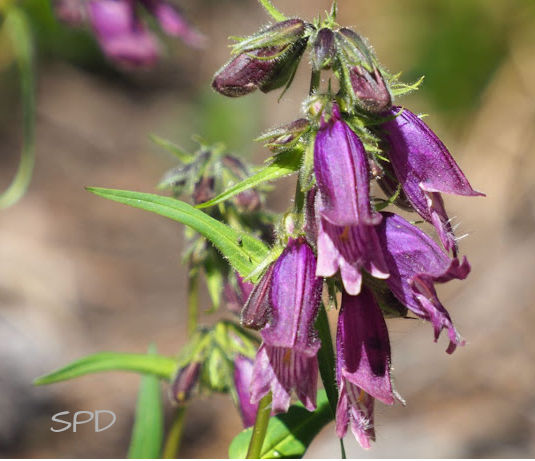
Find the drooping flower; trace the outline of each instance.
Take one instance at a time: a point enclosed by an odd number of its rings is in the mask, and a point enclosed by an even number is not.
[[[338,226],[349,226],[361,224],[376,225],[381,219],[380,215],[371,210],[369,192],[369,166],[364,146],[358,137],[342,119],[338,106],[334,104],[332,111],[332,116],[329,121],[322,120],[321,126],[317,134],[314,147],[314,171],[319,191],[321,195],[322,207],[318,212],[321,216],[332,224]]]
[[[320,301],[322,281],[315,275],[316,267],[316,259],[312,250],[303,238],[289,240],[288,245],[274,265],[269,292],[269,313],[266,325],[261,332],[263,342],[256,356],[253,374],[252,395],[252,402],[256,403],[271,390],[273,395],[272,410],[274,414],[287,411],[289,407],[292,389],[308,410],[313,410],[316,406],[316,391],[318,371],[317,352],[320,346],[320,342],[314,329],[314,324]]]
[[[472,188],[465,176],[445,146],[440,140],[419,117],[408,110],[398,107],[394,107],[385,115],[393,117],[381,125],[381,135],[388,144],[388,155],[396,176],[413,208],[427,221],[434,225],[444,246],[448,251],[452,250],[456,254],[456,244],[451,224],[445,210],[443,201],[440,193],[445,193],[468,196],[485,195]]]
[[[168,35],[181,38],[190,46],[200,46],[205,38],[189,24],[185,20],[181,12],[174,6],[164,0],[59,0],[56,4],[56,12],[60,19],[74,26],[79,25],[84,21],[89,22],[104,53],[117,64],[130,67],[144,67],[153,65],[159,57],[159,49],[157,39],[142,21],[137,11],[138,4],[142,6],[155,17],[163,31]]]
[[[324,277],[330,277],[340,271],[343,284],[347,293],[351,295],[358,295],[361,288],[363,269],[378,278],[388,278],[388,271],[383,256],[382,251],[375,226],[364,224],[349,226],[336,226],[321,217],[321,213],[317,212],[317,248],[318,258],[316,275]],[[317,195],[316,200],[316,207],[321,209],[321,196]]]
[[[234,361],[234,383],[238,404],[244,427],[246,428],[251,426],[254,424],[258,406],[259,405],[251,403],[251,396],[250,389],[252,381],[253,371],[253,361],[249,358],[242,355],[237,355]]]
[[[359,296],[352,296],[344,292],[338,322],[336,345],[337,349],[337,380],[339,388],[339,398],[336,415],[336,428],[338,436],[342,438],[345,434],[349,423],[356,438],[363,448],[369,448],[371,440],[375,439],[373,424],[373,414],[374,398],[388,405],[394,404],[394,393],[391,382],[390,373],[391,354],[387,327],[381,311],[370,290],[364,286]]]
[[[447,352],[452,353],[458,344],[463,346],[464,342],[455,328],[447,311],[438,299],[434,286],[435,282],[443,283],[453,279],[464,279],[470,271],[470,266],[465,256],[461,263],[458,258],[451,259],[433,240],[418,228],[396,214],[388,213],[382,213],[383,219],[378,228],[378,233],[384,252],[385,260],[391,276],[385,281],[398,300],[418,316],[432,322],[436,342],[442,329],[447,329],[450,342]]]

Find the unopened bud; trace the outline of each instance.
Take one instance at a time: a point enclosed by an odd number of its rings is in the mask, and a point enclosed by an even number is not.
[[[343,28],[338,31],[336,35],[337,49],[343,53],[346,61],[352,66],[363,65],[371,71],[374,65],[375,59],[372,53],[362,37],[358,34],[350,29],[346,28]]]
[[[264,144],[267,148],[273,151],[278,151],[289,148],[295,144],[299,139],[309,128],[309,122],[303,118],[302,119],[298,119],[290,123],[271,130],[267,132],[255,140],[265,143]]]
[[[215,196],[214,187],[215,180],[214,177],[206,177],[202,176],[196,184],[192,196],[193,200],[196,205],[207,201],[211,199]]]
[[[197,383],[199,378],[201,367],[201,362],[190,362],[189,364],[179,370],[172,384],[171,389],[172,396],[176,403],[181,405],[187,402],[189,399],[193,390]]]
[[[379,69],[375,66],[372,73],[368,72],[363,66],[357,66],[350,69],[350,75],[351,85],[360,105],[366,110],[373,113],[380,113],[391,107],[391,96]]]
[[[330,68],[336,54],[336,46],[334,33],[331,29],[325,28],[321,28],[318,32],[313,45],[312,54],[312,61],[313,69],[317,71]]]

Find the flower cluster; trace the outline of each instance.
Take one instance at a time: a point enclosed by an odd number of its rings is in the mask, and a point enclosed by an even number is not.
[[[441,193],[469,196],[483,195],[473,189],[445,146],[420,117],[405,108],[393,105],[394,96],[415,88],[399,82],[381,67],[365,40],[351,30],[337,26],[333,13],[322,23],[309,24],[299,19],[286,19],[238,41],[234,48],[234,57],[215,75],[212,86],[219,93],[232,97],[246,95],[257,89],[265,92],[290,84],[301,57],[308,47],[312,65],[311,93],[305,103],[305,118],[269,132],[261,138],[272,151],[304,156],[299,176],[298,192],[306,204],[300,208],[296,197],[291,228],[279,233],[279,242],[284,249],[276,261],[267,265],[263,276],[251,291],[242,311],[242,325],[260,330],[262,342],[255,359],[250,387],[252,404],[272,392],[272,413],[288,411],[292,390],[309,411],[315,408],[320,343],[315,327],[324,278],[337,289],[341,297],[336,343],[336,373],[339,397],[336,415],[336,432],[341,439],[349,426],[359,442],[366,449],[375,437],[373,412],[375,400],[391,406],[398,397],[391,380],[391,353],[385,314],[410,312],[432,324],[435,342],[443,329],[449,336],[448,354],[464,343],[436,292],[434,284],[465,278],[471,270],[466,258],[459,259],[456,239]],[[393,203],[418,215],[436,229],[441,246],[416,226],[397,214],[382,210]],[[329,68],[340,81],[338,93],[319,91],[321,71]],[[371,195],[371,180],[376,180],[387,196],[385,200]]]
[[[56,13],[60,19],[69,24],[74,25],[89,24],[106,56],[118,65],[129,67],[145,67],[153,65],[159,57],[159,46],[156,37],[142,21],[138,9],[141,7],[154,17],[164,33],[170,36],[180,38],[189,46],[198,47],[203,43],[204,37],[187,22],[179,9],[172,4],[164,0],[56,0]]]

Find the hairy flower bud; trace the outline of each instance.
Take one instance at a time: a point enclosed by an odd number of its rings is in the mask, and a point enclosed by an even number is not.
[[[239,53],[217,72],[213,79],[212,86],[217,92],[229,97],[236,97],[245,95],[254,91],[258,88],[265,93],[283,86],[291,80],[306,46],[307,38],[303,38],[307,26],[301,19],[292,19],[278,23],[267,29],[249,38],[241,40],[234,49],[234,53]]]
[[[171,386],[171,394],[176,403],[181,404],[186,403],[198,381],[201,369],[201,363],[194,361],[183,367],[179,370]]]
[[[276,152],[281,150],[285,150],[291,147],[298,142],[300,138],[310,127],[308,120],[301,118],[282,126],[271,130],[265,133],[256,139],[256,141],[263,142],[265,146],[272,151]]]
[[[312,48],[312,61],[313,69],[317,71],[330,68],[336,54],[336,46],[334,33],[331,29],[325,28],[321,28],[318,32]]]
[[[380,113],[389,108],[392,101],[390,93],[384,80],[378,68],[374,66],[373,72],[369,72],[362,66],[356,66],[350,69],[350,75],[351,85],[360,105],[369,112],[376,113]]]

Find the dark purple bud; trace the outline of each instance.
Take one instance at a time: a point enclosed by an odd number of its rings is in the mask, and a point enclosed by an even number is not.
[[[193,390],[197,383],[199,378],[202,363],[193,361],[179,370],[171,386],[171,392],[173,399],[179,404],[185,404],[189,399]]]
[[[362,273],[363,269],[378,278],[388,278],[388,272],[375,226],[361,224],[354,226],[335,226],[319,216],[317,212],[317,226],[318,230],[317,243],[318,258],[316,275],[324,277],[330,277],[340,271],[345,290],[352,295],[358,295],[361,289]],[[317,197],[316,207],[321,209],[321,198]]]
[[[215,196],[214,183],[215,185],[215,177],[203,176],[199,180],[195,185],[192,197],[195,204],[199,204],[207,201],[211,199]]]
[[[277,151],[288,148],[294,144],[305,132],[309,130],[310,125],[307,119],[298,119],[288,124],[277,128],[276,128],[267,132],[255,140],[265,143],[264,144],[267,148],[273,151]]]
[[[255,361],[252,391],[252,401],[257,402],[270,390],[273,394],[273,413],[286,412],[290,404],[290,396],[293,389],[306,408],[312,410],[316,407],[317,367],[317,354],[320,344],[314,325],[318,310],[321,295],[322,279],[315,277],[316,261],[313,251],[303,239],[291,240],[275,264],[273,271],[270,296],[272,312],[267,324],[261,333],[264,342],[258,352]]]
[[[97,39],[105,54],[116,63],[131,67],[153,65],[158,58],[158,47],[155,38],[141,22],[135,10],[135,3],[129,0],[89,0],[89,20],[95,32]]]
[[[340,385],[339,398],[336,413],[336,430],[337,436],[341,439],[345,436],[349,424],[356,439],[363,449],[367,449],[371,448],[370,442],[375,440],[374,417],[374,398],[356,386],[349,382],[344,380]]]
[[[318,32],[312,48],[312,67],[317,71],[330,68],[336,55],[336,46],[334,33],[331,29],[325,28],[321,28]]]
[[[285,20],[268,27],[249,37],[242,39],[234,47],[234,54],[275,46],[284,46],[295,42],[303,36],[306,30],[307,24],[303,20],[296,18]]]
[[[394,107],[385,115],[394,117],[381,125],[383,139],[388,143],[388,155],[396,176],[413,208],[427,221],[434,225],[444,246],[448,251],[452,250],[456,255],[456,243],[451,224],[445,210],[443,201],[440,193],[447,193],[468,196],[485,195],[472,188],[465,176],[445,146],[421,119],[408,110]]]
[[[202,47],[207,39],[190,24],[186,20],[181,11],[175,6],[163,0],[140,0],[147,9],[157,20],[161,28],[167,35],[180,38],[188,45],[194,47]]]
[[[274,268],[274,264],[272,264],[257,284],[253,288],[243,308],[241,315],[241,324],[246,327],[254,329],[260,329],[265,326],[271,313],[270,293]]]
[[[342,119],[338,106],[334,104],[331,119],[327,122],[323,120],[316,137],[314,149],[314,170],[322,202],[321,216],[331,223],[337,226],[350,226],[359,224],[374,225],[380,221],[381,216],[371,210],[369,191],[369,166],[364,146],[358,137]]]
[[[455,328],[447,311],[438,299],[434,286],[435,282],[444,283],[453,279],[466,279],[471,267],[465,257],[461,263],[457,258],[452,259],[428,236],[418,228],[399,216],[391,213],[383,213],[383,219],[378,228],[378,233],[384,252],[385,260],[391,276],[385,281],[398,300],[418,316],[432,323],[436,342],[442,329],[447,329],[450,341],[447,352],[452,353],[458,344],[463,346],[464,342]]]
[[[247,357],[241,355],[237,355],[234,361],[234,384],[237,396],[240,413],[243,422],[244,428],[250,427],[254,425],[258,406],[258,404],[251,404],[251,394],[250,390],[252,382],[253,372],[253,360]]]
[[[357,66],[350,69],[350,78],[352,87],[358,103],[367,111],[373,113],[379,113],[384,111],[391,106],[391,96],[386,84],[378,68],[374,66],[373,72],[368,72],[363,66]]]
[[[391,382],[390,374],[391,352],[387,327],[381,311],[369,288],[363,287],[359,296],[352,296],[344,292],[338,322],[336,345],[337,349],[337,378],[340,385],[344,380],[351,383],[382,402],[389,405],[394,403],[394,395]]]
[[[351,66],[364,65],[370,72],[373,68],[375,63],[375,58],[369,47],[360,35],[348,28],[341,28],[336,34],[336,40],[338,48],[345,55],[343,61]]]

